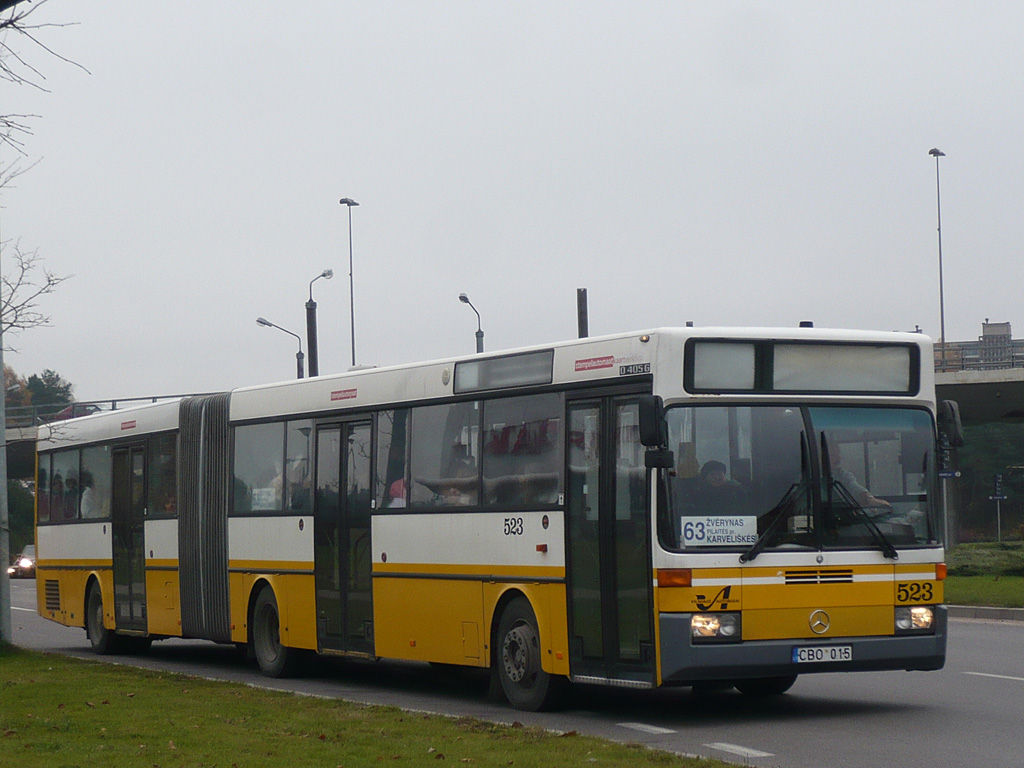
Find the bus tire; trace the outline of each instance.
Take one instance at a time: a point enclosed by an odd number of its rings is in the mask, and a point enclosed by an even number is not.
[[[273,590],[268,586],[261,590],[254,604],[252,618],[252,643],[255,656],[261,672],[266,676],[276,678],[288,677],[294,675],[299,665],[299,651],[282,645],[280,638],[280,622],[277,602]]]
[[[121,647],[120,639],[113,630],[107,629],[104,625],[104,614],[102,593],[98,583],[94,582],[89,587],[86,600],[85,621],[87,636],[94,652],[99,655],[107,655],[119,652]]]
[[[498,627],[495,662],[502,689],[509,703],[517,709],[528,711],[540,711],[552,708],[557,702],[565,683],[563,678],[550,675],[541,668],[541,652],[537,622],[529,602],[525,598],[519,597],[509,602],[502,614]]]
[[[739,680],[734,683],[735,687],[742,693],[749,696],[775,696],[783,694],[789,690],[797,679],[796,675],[782,676]]]

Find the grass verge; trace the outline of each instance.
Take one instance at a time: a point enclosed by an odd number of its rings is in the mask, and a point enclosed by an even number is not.
[[[948,576],[945,583],[945,603],[952,605],[987,606],[1014,608],[1024,608],[1024,576]]]
[[[945,600],[947,604],[1024,608],[1024,542],[959,544],[946,552],[946,559],[949,572],[945,585]]]
[[[102,768],[194,766],[231,768],[329,766],[438,766],[446,762],[479,766],[558,767],[580,764],[615,767],[653,765],[681,768],[728,768],[728,763],[677,756],[569,733],[555,734],[535,728],[496,725],[466,718],[453,719],[269,691],[233,684],[47,655],[0,646],[0,764],[28,768]]]

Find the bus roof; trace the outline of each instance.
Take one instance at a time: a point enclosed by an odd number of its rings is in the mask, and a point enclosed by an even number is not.
[[[870,331],[808,327],[769,328],[749,327],[687,327],[663,328],[565,341],[557,343],[377,368],[363,368],[335,374],[239,388],[230,392],[230,419],[232,423],[273,417],[322,413],[341,407],[377,407],[383,405],[421,402],[457,395],[459,367],[471,373],[473,378],[490,366],[504,366],[502,375],[512,377],[510,387],[526,384],[587,385],[597,381],[647,375],[657,378],[656,351],[664,345],[664,353],[677,346],[679,352],[668,356],[675,359],[688,339],[754,340],[899,344],[919,346],[921,363],[932,360],[932,340],[921,333]],[[71,444],[176,429],[180,400],[169,400],[122,410],[104,412],[40,428],[39,449],[44,450]],[[550,372],[548,381],[515,381],[515,368],[541,354],[550,355]],[[461,392],[496,392],[502,388],[481,386]],[[663,375],[679,378],[677,364]],[[922,374],[928,375],[932,368],[922,364]]]

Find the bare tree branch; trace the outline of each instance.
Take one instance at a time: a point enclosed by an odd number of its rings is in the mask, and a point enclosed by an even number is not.
[[[0,14],[10,10],[10,16],[0,19],[0,79],[16,84],[31,86],[43,91],[48,91],[40,83],[46,79],[41,72],[18,53],[7,41],[7,33],[14,33],[31,42],[55,58],[78,67],[84,71],[89,72],[84,67],[60,55],[46,45],[34,34],[35,30],[44,28],[70,26],[66,24],[44,23],[34,24],[27,21],[28,17],[49,0],[41,0],[30,7],[26,5],[19,5],[20,0],[0,0]],[[0,145],[6,145],[14,149],[21,155],[25,154],[21,138],[32,134],[27,121],[38,116],[34,115],[10,114],[0,116]]]
[[[60,276],[45,268],[37,251],[26,252],[21,249],[20,242],[0,244],[3,249],[6,266],[0,279],[0,332],[5,335],[9,333],[49,325],[50,318],[39,310],[39,300],[54,291],[68,276]]]

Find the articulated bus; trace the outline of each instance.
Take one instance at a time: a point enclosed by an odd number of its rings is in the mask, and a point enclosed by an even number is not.
[[[943,667],[947,636],[939,474],[958,435],[955,405],[935,403],[931,341],[920,334],[817,329],[686,328],[583,339],[541,347],[285,382],[95,414],[49,426],[39,439],[37,488],[38,611],[45,618],[84,629],[96,653],[138,651],[163,638],[193,638],[244,646],[267,676],[283,676],[318,654],[419,661],[490,669],[514,708],[550,708],[568,681],[626,687],[733,686],[746,694],[783,694],[800,674],[865,670],[935,670]]]

